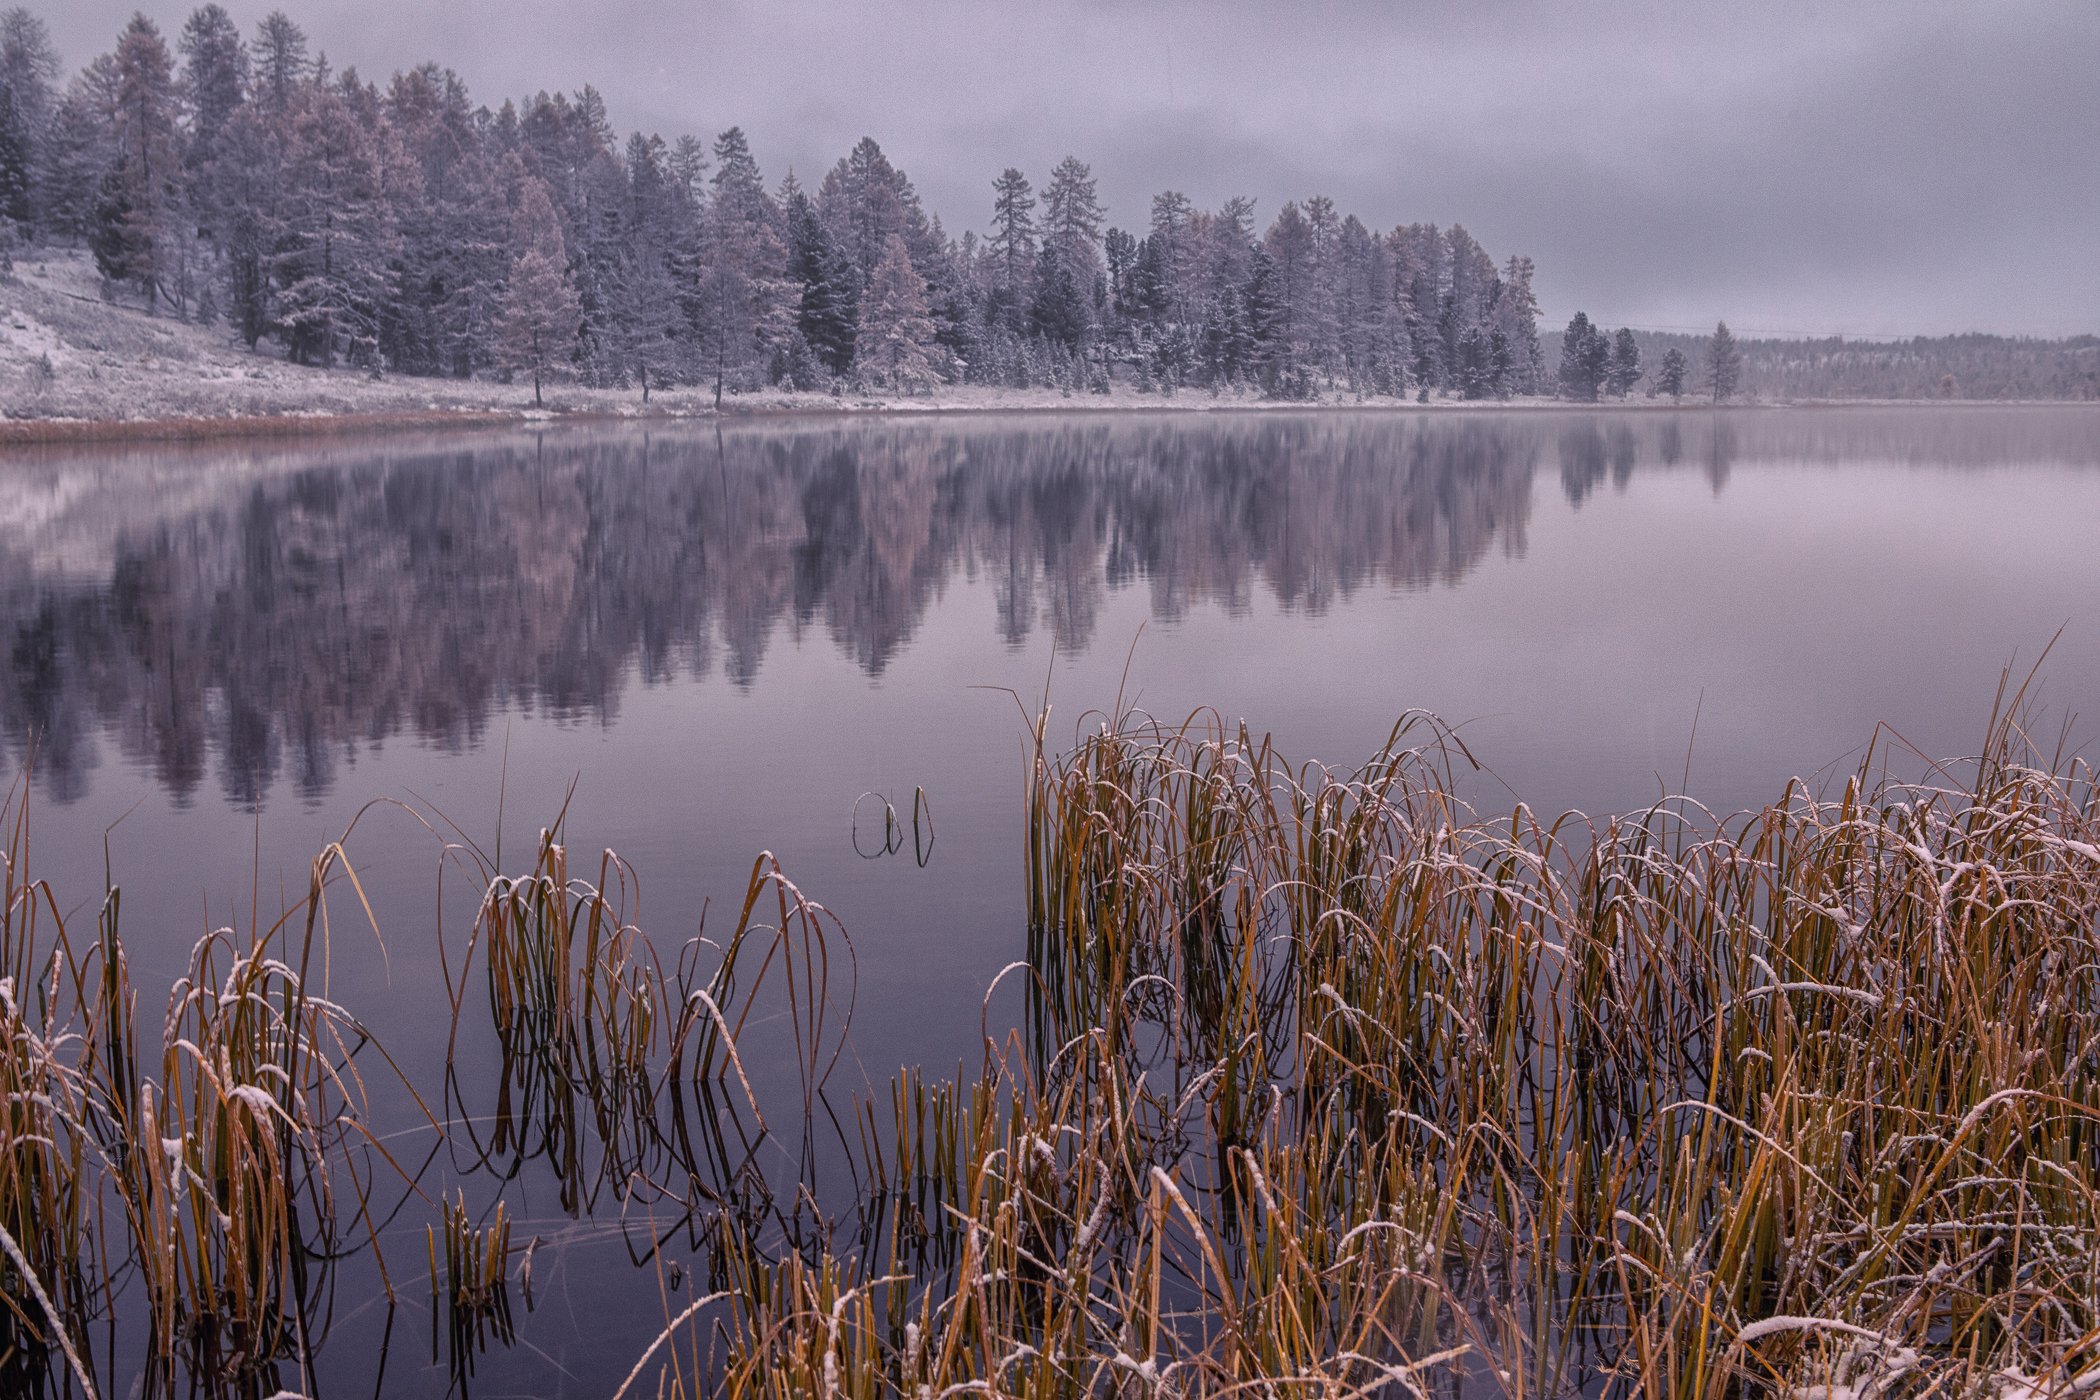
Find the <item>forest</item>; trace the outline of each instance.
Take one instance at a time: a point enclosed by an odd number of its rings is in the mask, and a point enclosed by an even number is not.
[[[67,84],[40,18],[18,7],[0,19],[0,209],[10,244],[85,244],[113,292],[161,313],[224,326],[251,348],[268,342],[297,363],[416,375],[560,377],[611,387],[869,387],[904,393],[955,382],[1106,391],[1111,378],[1144,391],[1228,387],[1296,400],[1327,390],[1488,398],[1539,392],[1544,384],[1530,259],[1493,257],[1460,225],[1411,224],[1378,233],[1322,196],[1285,204],[1264,230],[1246,197],[1207,211],[1172,189],[1154,196],[1144,230],[1109,228],[1090,166],[1067,156],[1039,187],[1013,167],[987,183],[986,227],[951,235],[873,138],[863,138],[811,187],[791,175],[769,186],[741,128],[702,138],[616,132],[595,89],[479,106],[455,71],[428,62],[378,85],[330,64],[286,14],[273,11],[247,39],[223,7],[203,5],[172,41],[142,14]]]
[[[771,186],[738,126],[713,138],[616,132],[596,89],[478,105],[457,72],[433,62],[395,73],[382,87],[331,63],[281,10],[247,36],[215,2],[194,10],[172,41],[144,14],[67,81],[42,19],[24,7],[0,14],[0,275],[15,253],[90,249],[106,297],[208,328],[297,364],[460,380],[560,381],[640,393],[672,385],[729,394],[761,388],[913,394],[952,384],[1102,393],[1234,392],[1267,398],[1646,399],[2100,398],[2100,339],[2038,340],[1976,335],[1880,344],[1609,331],[1578,312],[1565,330],[1542,334],[1531,258],[1495,258],[1460,224],[1409,223],[1378,232],[1322,195],[1285,203],[1263,229],[1246,196],[1204,210],[1176,189],[1154,195],[1144,229],[1111,227],[1090,165],[1067,155],[1040,186],[1011,166],[987,183],[982,227],[951,233],[873,138],[864,137],[809,187],[791,172]]]

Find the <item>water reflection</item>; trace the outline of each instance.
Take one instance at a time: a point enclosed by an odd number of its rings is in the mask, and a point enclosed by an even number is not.
[[[1458,581],[1493,553],[1524,554],[1537,472],[1551,469],[1574,507],[1649,470],[1702,471],[1719,494],[1740,460],[1883,460],[1978,465],[2011,459],[2095,460],[2089,415],[1952,414],[1923,435],[1902,414],[1454,414],[960,420],[655,432],[584,430],[259,451],[246,447],[58,455],[13,464],[0,489],[0,726],[18,756],[33,746],[47,789],[61,801],[82,796],[106,745],[187,800],[216,779],[230,801],[251,806],[283,776],[310,798],[328,792],[363,747],[401,733],[449,747],[470,746],[508,705],[612,724],[629,683],[712,677],[751,688],[777,639],[824,635],[870,676],[881,676],[958,577],[991,582],[1000,637],[1017,647],[1047,632],[1083,648],[1111,591],[1143,587],[1153,615],[1172,620],[1205,603],[1245,609],[1259,594],[1309,614],[1365,588],[1410,589]]]

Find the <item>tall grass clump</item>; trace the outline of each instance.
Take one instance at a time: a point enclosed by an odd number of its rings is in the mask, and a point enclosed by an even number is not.
[[[2100,815],[2085,762],[2040,759],[2013,722],[1995,721],[1980,759],[1899,783],[1873,757],[1834,794],[1792,787],[1771,808],[1722,820],[1681,799],[1618,818],[1477,817],[1456,795],[1469,755],[1427,716],[1412,717],[1355,773],[1288,765],[1267,740],[1200,716],[1186,725],[1104,723],[1059,755],[1038,719],[1026,795],[1027,955],[995,987],[1021,992],[1020,1031],[988,1035],[982,1064],[943,1082],[908,1072],[859,1108],[860,1226],[816,1252],[731,1250],[714,1350],[685,1364],[727,1395],[1423,1394],[1433,1390],[1512,1396],[2065,1396],[2100,1391]]]
[[[308,897],[280,922],[245,933],[223,928],[199,940],[155,1027],[141,1022],[119,927],[120,891],[108,889],[92,940],[72,936],[48,885],[29,876],[27,799],[10,805],[10,836],[0,880],[0,1089],[0,1256],[0,1390],[28,1396],[48,1387],[100,1394],[121,1374],[146,1394],[265,1392],[310,1371],[317,1311],[335,1262],[371,1239],[375,1172],[394,1168],[366,1125],[369,1095],[357,1061],[371,1039],[351,1014],[314,990],[314,965],[326,941],[326,886],[349,871],[337,846],[315,862]],[[127,1355],[96,1355],[98,1336]]]
[[[390,1298],[381,1224],[423,1201],[434,1349],[462,1388],[483,1352],[525,1341],[509,1285],[529,1288],[536,1234],[513,1262],[514,1180],[546,1176],[565,1216],[608,1213],[632,1260],[659,1272],[665,1324],[614,1396],[1479,1396],[1514,1399],[2063,1400],[2100,1393],[2100,795],[2082,758],[2042,752],[2001,716],[1976,758],[1894,773],[1900,759],[1875,750],[1843,784],[1724,819],[1680,798],[1617,817],[1478,812],[1464,801],[1471,754],[1430,716],[1408,715],[1358,770],[1293,764],[1245,725],[1099,718],[1063,747],[1035,715],[1022,795],[1025,928],[981,1003],[953,1008],[983,1028],[981,1053],[948,1075],[908,1067],[844,1093],[856,958],[839,922],[761,854],[728,927],[660,953],[641,928],[639,884],[611,852],[574,867],[558,820],[514,873],[466,842],[445,845],[475,881],[465,944],[439,936],[453,1021],[444,1119],[422,1116],[460,1178],[436,1203],[372,1130],[375,1075],[395,1073],[357,1016],[326,996],[330,890],[357,880],[336,844],[284,919],[201,939],[162,1006],[133,992],[112,885],[90,935],[28,871],[26,805],[13,811],[0,897],[0,1394],[111,1393],[120,1376],[148,1395],[309,1393],[337,1260],[366,1249]]]

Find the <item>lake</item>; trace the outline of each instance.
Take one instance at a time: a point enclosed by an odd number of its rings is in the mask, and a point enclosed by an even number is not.
[[[1353,767],[1412,709],[1441,716],[1480,765],[1463,779],[1475,811],[1626,812],[1683,790],[1720,813],[1777,800],[1796,776],[1821,791],[1856,769],[1870,741],[1899,770],[1977,751],[2003,674],[2041,666],[2027,697],[2036,734],[2087,746],[2100,682],[2100,410],[1954,406],[1783,410],[1186,413],[808,420],[14,453],[0,468],[0,717],[10,780],[28,778],[31,861],[67,915],[92,929],[108,855],[142,1003],[153,1008],[202,933],[275,915],[304,893],[314,853],[342,833],[384,945],[348,897],[334,904],[327,993],[356,1010],[417,1083],[442,1079],[448,1041],[441,943],[470,923],[476,888],[440,871],[446,841],[471,841],[517,868],[558,815],[573,853],[617,850],[639,881],[638,923],[666,945],[732,921],[755,857],[766,851],[851,934],[858,976],[849,1055],[832,1087],[851,1096],[910,1063],[945,1068],[977,1053],[987,982],[1021,954],[1024,766],[1030,713],[1046,701],[1061,745],[1120,705],[1176,722],[1200,707],[1274,736],[1293,759]],[[603,1394],[663,1323],[656,1278],[629,1265],[618,1222],[579,1225],[529,1169],[510,1187],[511,1210],[549,1244],[519,1346],[480,1357],[480,1390]],[[372,1389],[382,1348],[388,1394],[445,1390],[419,1303],[394,1320],[344,1286],[325,1353]],[[421,1269],[421,1221],[401,1236]],[[473,1178],[454,1153],[436,1176]]]

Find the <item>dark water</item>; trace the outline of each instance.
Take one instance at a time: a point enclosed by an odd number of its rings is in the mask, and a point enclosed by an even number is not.
[[[2100,413],[2087,409],[1921,409],[1628,414],[1452,413],[959,419],[385,439],[309,447],[116,450],[0,460],[0,724],[10,779],[32,762],[33,864],[89,924],[102,887],[105,832],[139,983],[172,976],[201,932],[290,904],[314,854],[374,798],[399,798],[517,860],[564,804],[572,849],[617,848],[641,875],[640,924],[671,945],[739,896],[756,852],[767,850],[854,935],[860,984],[845,1089],[974,1053],[984,984],[1019,953],[1022,709],[1049,691],[1055,735],[1118,700],[1175,719],[1201,704],[1276,733],[1290,755],[1353,766],[1416,706],[1453,722],[1485,768],[1470,791],[1480,809],[1625,810],[1682,787],[1724,812],[1778,797],[1787,778],[1842,775],[1882,721],[1920,754],[1953,757],[1976,749],[2002,669],[2046,658],[2037,713],[2051,734],[2100,700]],[[328,990],[365,1015],[414,1075],[439,1072],[447,1017],[436,983],[439,840],[406,811],[368,812],[348,845],[386,937],[339,918]],[[570,1221],[528,1177],[511,1198],[549,1248],[524,1347],[485,1361],[477,1393],[603,1393],[662,1322],[657,1289],[595,1223]],[[853,819],[923,790],[935,836],[929,859],[855,851]],[[328,1356],[369,1392],[383,1313],[341,1298]],[[420,1312],[395,1323],[387,1389],[443,1391]]]

